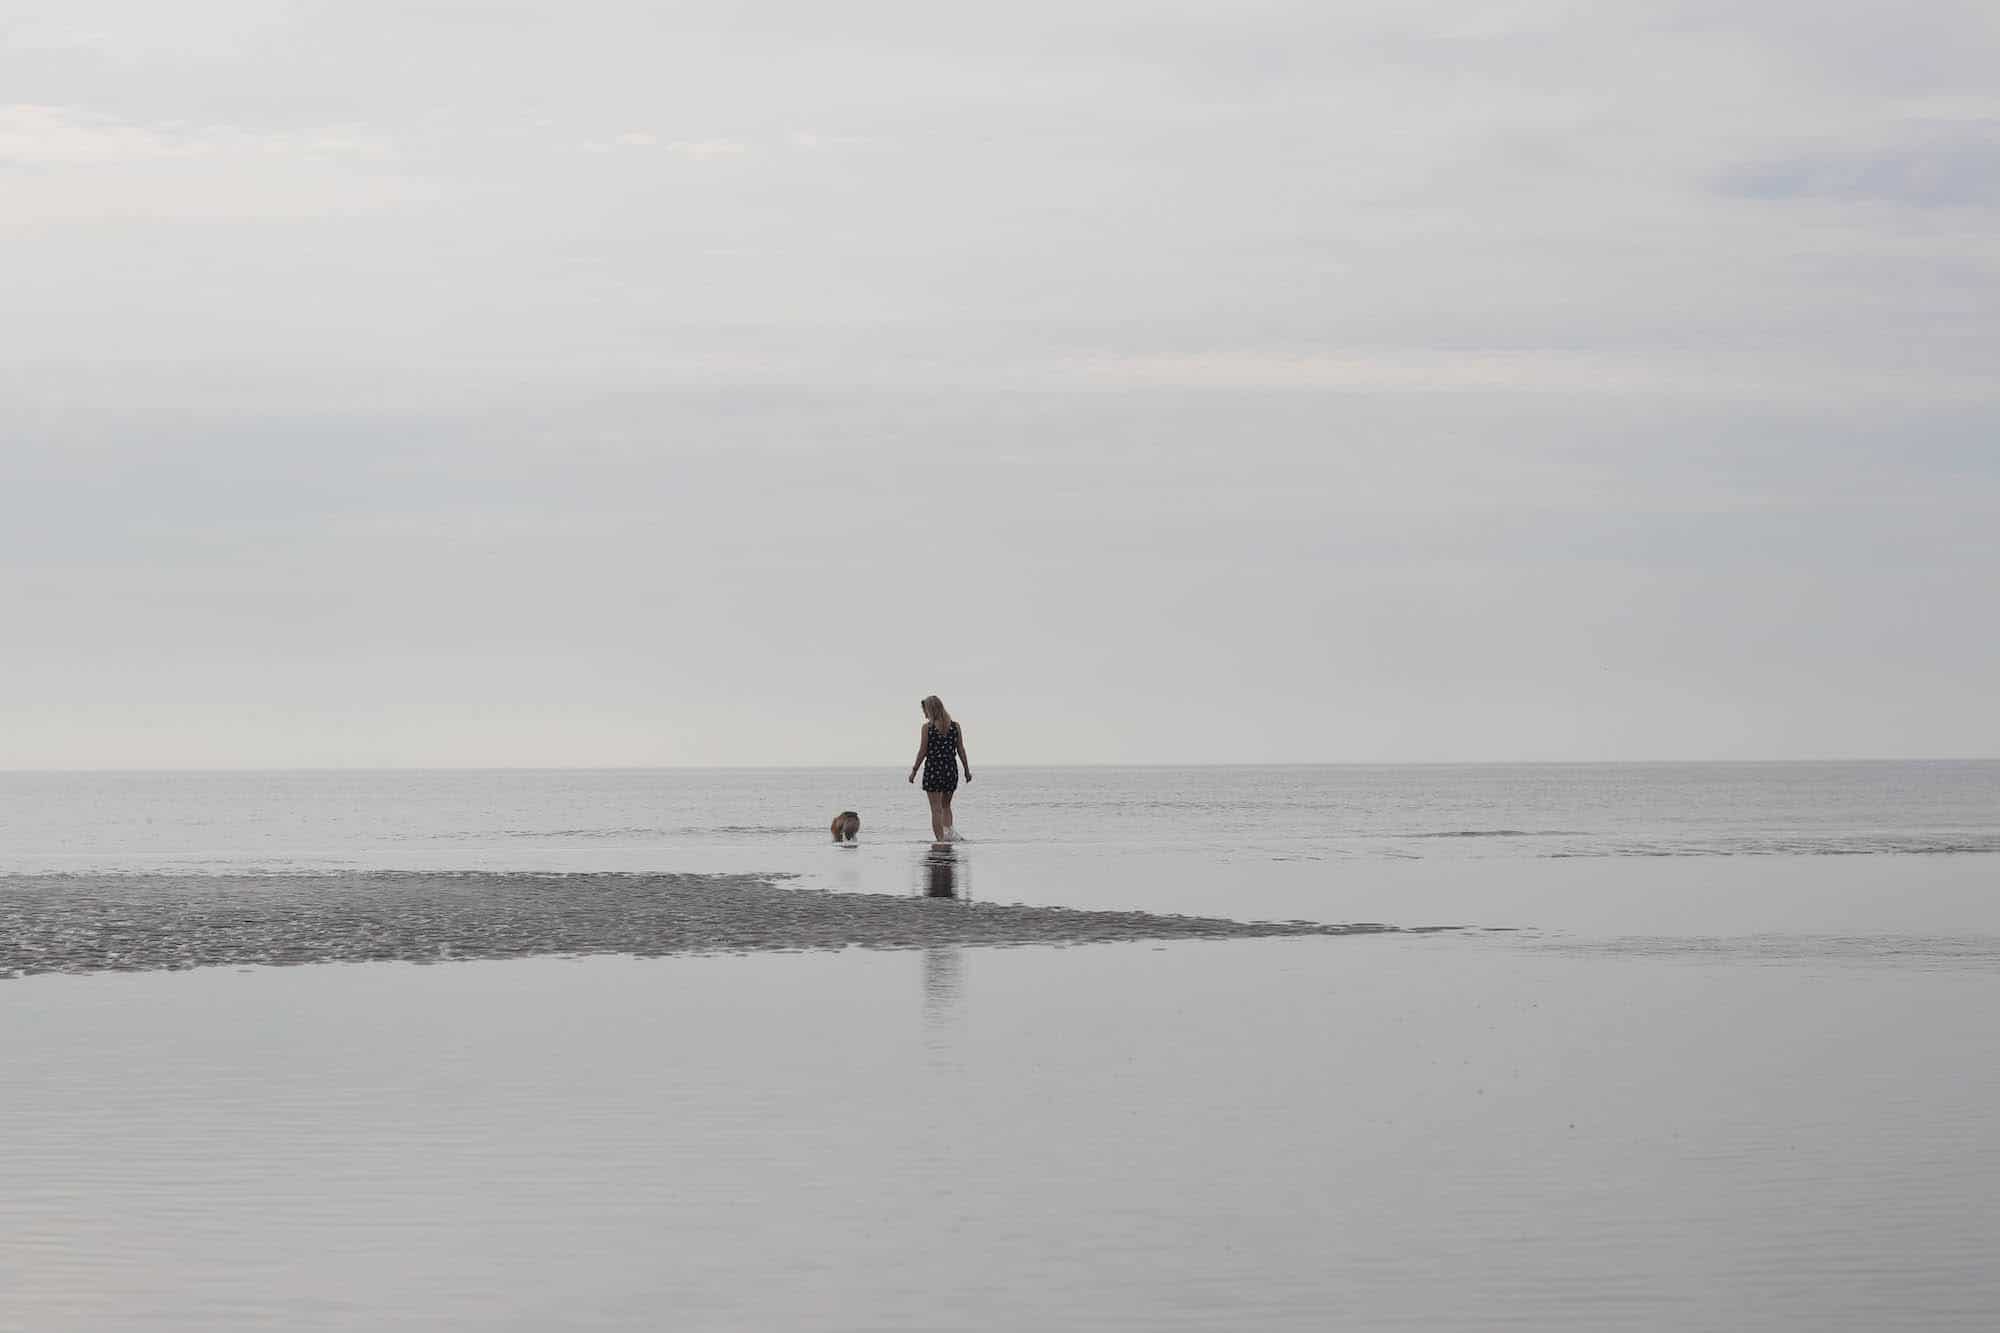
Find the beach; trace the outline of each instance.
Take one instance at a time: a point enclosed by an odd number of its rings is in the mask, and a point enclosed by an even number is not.
[[[241,962],[166,970],[74,966],[0,981],[0,1105],[11,1147],[0,1218],[0,1329],[464,1328],[707,1329],[1986,1328],[1999,1317],[2000,1095],[2000,918],[1984,853],[1525,855],[1517,838],[1435,838],[1436,856],[1341,855],[1334,834],[1199,843],[1132,809],[1268,786],[1292,797],[1352,780],[1277,772],[1242,780],[1167,771],[1098,779],[1097,804],[1038,840],[995,837],[956,848],[949,898],[935,898],[938,852],[879,816],[850,851],[783,830],[679,837],[684,892],[766,932],[695,950],[553,949],[469,961]],[[475,839],[439,810],[492,805],[479,777],[427,777],[435,797],[406,844],[293,829],[296,855],[278,859],[227,784],[190,798],[214,814],[200,845],[139,847],[100,806],[97,866],[58,844],[12,847],[0,900],[47,902],[60,859],[105,902],[177,902],[181,913],[281,890],[238,914],[248,938],[269,939],[314,894],[322,945],[408,900],[477,940],[506,929],[508,894],[575,903],[674,901],[659,879],[603,865],[673,852],[641,838]],[[1648,825],[1598,828],[1599,849],[1674,836],[1713,845],[1715,826],[1653,800]],[[972,830],[1000,827],[1046,787],[997,771]],[[1773,797],[1726,813],[1739,839],[1806,838]],[[1237,938],[1224,923],[1459,927]],[[1974,837],[1899,816],[1882,841]],[[918,924],[954,915],[1022,924],[997,936]],[[1425,810],[1491,777],[1428,776]],[[443,842],[462,869],[409,869]],[[1975,811],[1990,773],[1952,776]],[[583,784],[575,777],[545,779],[530,805]],[[835,784],[852,781],[804,772],[763,786]],[[773,918],[772,894],[815,905]]]
[[[393,4],[10,5],[1,21],[0,538],[0,1333],[1488,1333],[1859,1333],[2000,1328],[2000,616],[2000,274],[2000,27],[1992,5],[1571,3]]]

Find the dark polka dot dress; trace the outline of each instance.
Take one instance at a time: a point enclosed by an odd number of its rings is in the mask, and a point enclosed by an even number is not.
[[[923,790],[950,792],[955,790],[958,783],[958,768],[956,762],[955,745],[959,732],[959,725],[954,721],[947,733],[939,733],[933,724],[926,723],[926,745],[922,784]]]

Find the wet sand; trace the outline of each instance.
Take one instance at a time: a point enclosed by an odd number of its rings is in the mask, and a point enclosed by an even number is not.
[[[948,896],[908,897],[797,891],[769,878],[745,875],[466,873],[15,876],[0,879],[0,977],[55,972],[145,971],[217,966],[519,958],[555,954],[665,954],[979,945],[1078,944],[1123,941],[1394,933],[1399,927],[1372,922],[1242,921],[1218,917],[970,902]]]

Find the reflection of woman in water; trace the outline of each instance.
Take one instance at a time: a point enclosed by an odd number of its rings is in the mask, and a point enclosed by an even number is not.
[[[920,732],[919,747],[908,780],[915,783],[920,767],[923,774],[923,788],[929,801],[934,840],[940,842],[958,841],[953,822],[952,802],[959,780],[959,767],[963,765],[965,782],[971,782],[972,776],[960,726],[951,717],[938,697],[933,695],[923,699],[920,704],[926,719]]]
[[[957,849],[947,844],[931,847],[924,856],[922,888],[923,896],[931,898],[959,898],[959,867],[956,860]]]

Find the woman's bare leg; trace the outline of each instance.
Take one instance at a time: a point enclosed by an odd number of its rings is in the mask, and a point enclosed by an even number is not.
[[[952,805],[955,792],[948,791],[941,794],[942,798],[942,821],[945,834],[951,834],[955,828]]]
[[[946,824],[946,814],[948,797],[946,793],[926,790],[926,795],[930,805],[934,841],[943,841]]]

